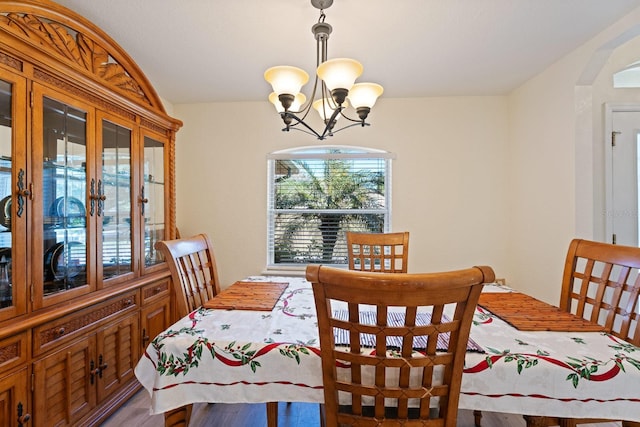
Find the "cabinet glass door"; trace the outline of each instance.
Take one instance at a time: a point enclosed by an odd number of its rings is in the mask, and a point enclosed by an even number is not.
[[[12,198],[12,104],[12,84],[0,80],[0,308],[5,308],[13,305],[13,295],[10,271],[12,256],[12,226],[11,222]]]
[[[101,176],[91,190],[92,194],[92,205],[91,209],[95,211],[99,220],[101,219],[102,231],[101,235],[102,279],[107,280],[111,278],[123,276],[133,272],[132,221],[131,187],[132,183],[131,167],[132,157],[132,130],[108,120],[102,119],[102,150],[101,161],[102,167]]]
[[[143,169],[143,184],[141,190],[141,215],[143,219],[144,235],[143,239],[144,257],[144,264],[146,268],[162,263],[164,260],[160,252],[155,249],[154,244],[158,241],[164,239],[165,233],[165,164],[164,143],[149,136],[144,136]]]
[[[44,255],[43,262],[43,279],[45,296],[82,286],[87,284],[87,253],[87,214],[85,205],[87,181],[87,112],[45,96],[43,100],[42,113],[43,136],[42,193],[42,230]]]
[[[27,183],[25,149],[25,116],[15,113],[24,110],[26,101],[26,81],[0,70],[0,321],[26,312],[26,276],[25,272],[26,258],[26,230],[27,202],[30,194]]]

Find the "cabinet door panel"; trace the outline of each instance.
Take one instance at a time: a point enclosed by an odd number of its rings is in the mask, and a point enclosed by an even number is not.
[[[28,393],[27,369],[25,368],[15,373],[0,380],[0,426],[13,427],[18,426],[19,410],[24,421],[29,413],[27,397]]]
[[[162,254],[153,247],[157,241],[164,240],[167,226],[166,217],[168,213],[167,204],[168,197],[167,195],[168,187],[165,183],[165,173],[167,157],[166,150],[167,144],[164,138],[159,135],[155,135],[144,131],[142,136],[143,146],[142,156],[143,164],[140,191],[140,219],[142,231],[141,239],[144,257],[143,264],[145,271],[151,271],[164,262]]]
[[[34,421],[36,426],[54,426],[72,424],[86,414],[96,406],[96,400],[95,385],[91,384],[92,361],[95,369],[95,336],[91,336],[85,339],[69,346],[38,361],[33,364],[35,380],[34,403]],[[94,383],[97,377],[93,373]]]
[[[34,84],[33,145],[33,178],[35,189],[32,214],[34,234],[32,264],[35,289],[34,308],[45,307],[95,290],[95,233],[88,232],[95,221],[86,208],[89,200],[88,182],[95,166],[89,159],[94,158],[95,109],[83,102]]]
[[[92,179],[90,191],[91,195],[90,210],[95,212],[97,222],[98,256],[98,287],[119,283],[134,278],[134,246],[132,229],[133,203],[132,196],[133,174],[133,144],[137,130],[129,123],[111,115],[100,112],[98,116],[98,136],[97,162],[99,166],[96,178]]]
[[[98,403],[102,401],[118,389],[122,385],[134,377],[134,369],[138,359],[139,349],[139,313],[134,313],[112,325],[100,330],[97,335],[97,349],[98,359],[97,366],[100,370],[97,382]]]
[[[171,323],[170,308],[170,297],[166,297],[162,299],[144,307],[141,311],[142,346],[141,353],[143,353],[152,340],[159,334],[169,327]]]
[[[26,81],[5,71],[0,68],[0,322],[26,312],[26,253],[25,249],[26,237],[26,216],[28,197],[24,191],[28,191],[26,161],[26,127],[24,114],[18,114],[25,110],[26,94]]]

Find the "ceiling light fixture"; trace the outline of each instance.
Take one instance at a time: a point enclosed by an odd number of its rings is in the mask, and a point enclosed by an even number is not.
[[[276,66],[265,71],[263,78],[272,85],[273,91],[269,97],[285,124],[283,131],[299,130],[315,136],[321,141],[337,132],[356,125],[370,126],[365,120],[377,99],[383,92],[383,87],[375,83],[355,83],[356,78],[362,74],[363,68],[359,62],[348,58],[339,58],[327,60],[327,45],[332,26],[325,22],[324,10],[332,6],[333,0],[311,0],[311,4],[321,12],[318,22],[311,28],[317,42],[317,69],[312,94],[308,100],[300,91],[302,87],[309,79],[309,75],[302,69],[291,66]],[[317,110],[326,127],[319,133],[304,121],[312,107]],[[340,116],[352,122],[334,132],[335,123]],[[360,119],[353,119],[344,114],[350,102]],[[316,100],[316,91],[319,96]]]

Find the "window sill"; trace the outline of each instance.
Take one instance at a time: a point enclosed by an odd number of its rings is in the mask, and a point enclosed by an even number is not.
[[[263,270],[261,274],[267,276],[286,276],[303,277],[305,276],[307,264],[302,264],[298,266],[293,266],[289,265],[285,266],[268,266]],[[323,264],[331,267],[340,268],[347,268],[347,266],[343,264],[337,265]]]

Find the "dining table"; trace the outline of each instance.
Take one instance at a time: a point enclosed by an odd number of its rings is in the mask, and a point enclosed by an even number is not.
[[[316,311],[311,284],[302,277],[266,276],[251,276],[227,288],[241,291],[236,295],[223,292],[209,303],[180,319],[159,335],[148,345],[135,370],[136,377],[151,396],[150,414],[160,414],[199,402],[234,403],[293,402],[324,402]],[[571,315],[501,284],[486,284],[472,321],[458,408],[525,415],[640,421],[640,348],[604,332],[598,326],[580,318],[570,319]]]

